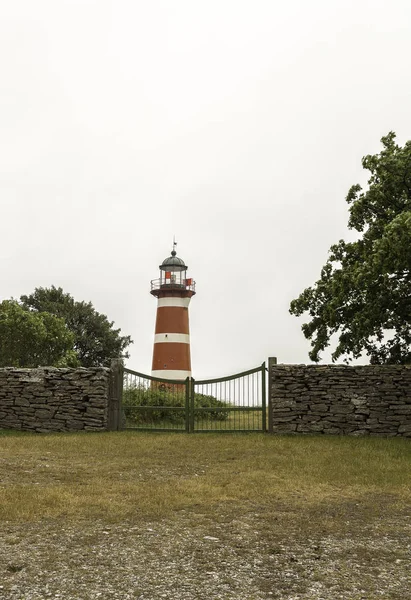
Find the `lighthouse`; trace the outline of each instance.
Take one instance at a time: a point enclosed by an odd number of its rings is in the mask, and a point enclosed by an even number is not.
[[[152,376],[168,379],[184,380],[191,375],[191,363],[189,325],[189,306],[191,298],[195,293],[195,283],[192,278],[187,278],[187,266],[181,258],[177,257],[176,243],[174,240],[172,254],[165,259],[159,267],[160,271],[160,278],[151,281],[151,294],[157,298],[157,308],[152,367]]]

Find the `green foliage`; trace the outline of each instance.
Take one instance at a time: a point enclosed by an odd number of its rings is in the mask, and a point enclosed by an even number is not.
[[[40,312],[47,312],[64,319],[67,327],[74,337],[74,347],[81,365],[85,367],[98,366],[109,366],[111,358],[128,358],[129,354],[125,350],[132,342],[130,336],[120,336],[120,329],[113,329],[114,323],[109,321],[106,316],[97,312],[91,302],[78,302],[69,294],[63,292],[62,288],[52,288],[36,288],[33,294],[21,297],[22,305],[31,311]]]
[[[123,392],[123,407],[127,420],[136,424],[142,423],[157,422],[166,420],[174,424],[178,424],[184,422],[185,416],[183,408],[185,405],[185,390],[177,391],[171,391],[165,388],[147,388],[141,385],[127,387]],[[155,411],[152,409],[143,410],[139,407],[156,407]],[[175,409],[182,406],[181,410]]]
[[[199,420],[204,419],[209,419],[215,421],[224,421],[228,419],[230,413],[229,410],[219,410],[222,409],[227,409],[230,407],[230,403],[219,400],[212,395],[198,394],[194,394],[194,407],[200,409],[220,409],[218,410],[197,410],[199,411],[194,410],[194,417]]]
[[[78,366],[79,362],[73,347],[74,341],[74,335],[66,328],[64,320],[45,312],[33,313],[25,309],[13,300],[4,300],[0,305],[0,367],[10,366],[34,368],[40,366],[72,367]]]
[[[126,388],[123,393],[123,407],[127,420],[136,424],[151,423],[157,423],[162,421],[166,421],[172,424],[182,424],[185,420],[185,410],[186,399],[185,388],[173,389],[166,386],[160,387],[153,387],[147,388],[143,385],[137,385]],[[221,409],[228,408],[229,404],[218,400],[211,395],[195,394],[194,399],[195,408],[220,409],[203,411],[199,410],[194,410],[194,418],[197,420],[203,419],[218,420],[223,421],[227,419],[230,411]],[[144,410],[140,407],[155,407]]]
[[[339,334],[338,342],[332,357],[334,361],[342,356],[358,358],[364,350],[369,356],[372,364],[402,364],[411,362],[411,140],[401,147],[395,143],[395,134],[391,132],[382,139],[383,149],[379,154],[365,156],[362,161],[363,168],[369,171],[368,189],[364,192],[358,184],[350,188],[346,200],[350,206],[349,227],[362,234],[357,241],[348,243],[343,240],[330,248],[330,256],[322,270],[320,279],[291,302],[290,313],[297,316],[307,312],[312,319],[301,327],[305,337],[311,340],[312,351],[308,354],[313,361],[319,361],[321,351],[330,345],[330,339],[333,334]]]

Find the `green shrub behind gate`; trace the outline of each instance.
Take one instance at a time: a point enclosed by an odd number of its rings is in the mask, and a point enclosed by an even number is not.
[[[148,388],[141,384],[124,388],[123,395],[123,408],[127,422],[135,424],[154,423],[166,421],[175,425],[184,423],[185,419],[186,395],[185,390],[178,386],[179,389],[173,389],[166,386],[150,387]],[[228,419],[230,403],[219,400],[210,395],[200,394],[194,394],[194,420],[208,419],[215,421],[224,421]]]

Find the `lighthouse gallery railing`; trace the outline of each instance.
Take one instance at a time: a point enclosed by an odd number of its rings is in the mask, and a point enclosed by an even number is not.
[[[121,428],[142,430],[200,432],[267,431],[266,380],[266,368],[264,363],[258,367],[226,377],[198,381],[193,378],[179,380],[158,378],[125,368],[123,370],[122,411]]]
[[[151,281],[151,291],[163,290],[166,291],[178,290],[179,291],[183,290],[187,290],[195,292],[195,288],[196,284],[193,279],[187,279],[180,281],[182,282],[177,281],[161,279],[155,279]]]

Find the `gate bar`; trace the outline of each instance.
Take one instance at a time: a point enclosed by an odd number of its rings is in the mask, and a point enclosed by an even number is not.
[[[190,433],[190,379],[188,376],[185,381],[185,429],[187,433]]]
[[[262,431],[265,433],[267,430],[267,426],[266,403],[266,365],[265,361],[264,361],[261,366],[261,370],[262,376],[261,374],[262,396]]]
[[[222,377],[214,379],[200,380],[196,380],[196,385],[204,385],[208,383],[216,383],[228,381],[232,380],[252,374],[261,371],[262,367],[260,366],[255,368],[226,377]]]

